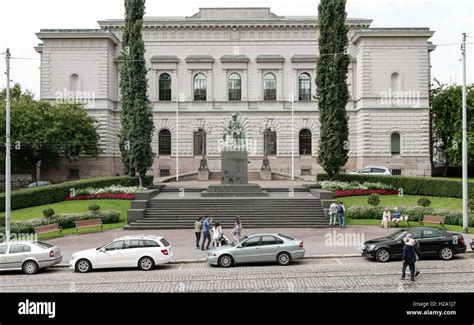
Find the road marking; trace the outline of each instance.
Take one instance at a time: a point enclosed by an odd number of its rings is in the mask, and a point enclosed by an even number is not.
[[[333,259],[339,264],[342,265],[343,263],[337,258]]]

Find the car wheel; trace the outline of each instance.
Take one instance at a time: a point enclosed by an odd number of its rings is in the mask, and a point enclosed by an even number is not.
[[[277,259],[277,263],[280,265],[286,265],[290,264],[291,260],[291,256],[290,254],[286,252],[281,252],[283,253],[278,254]]]
[[[441,248],[439,252],[439,258],[443,260],[449,260],[453,258],[454,254],[453,249],[448,246],[445,246]]]
[[[31,275],[36,274],[39,268],[38,264],[34,261],[27,261],[23,264],[22,269],[25,274]]]
[[[388,262],[390,259],[390,253],[388,249],[383,248],[378,250],[377,249],[375,256],[377,261],[380,262]]]
[[[86,259],[82,259],[77,262],[75,267],[76,271],[82,273],[86,273],[91,271],[92,267],[91,262]]]
[[[144,257],[139,260],[139,268],[144,271],[148,271],[153,269],[155,266],[154,260],[152,258],[148,257]]]
[[[229,255],[223,255],[219,257],[218,262],[219,266],[226,268],[227,268],[233,265],[234,263],[233,258]]]

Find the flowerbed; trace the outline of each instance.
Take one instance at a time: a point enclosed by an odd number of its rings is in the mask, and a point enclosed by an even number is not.
[[[146,190],[146,188],[143,188],[135,186],[125,186],[113,185],[115,186],[110,186],[99,188],[94,188],[90,187],[79,189],[75,192],[76,196],[88,195],[93,194],[135,194],[140,191]]]
[[[357,189],[355,190],[336,190],[335,193],[335,197],[340,197],[357,196],[361,196],[373,194],[386,195],[396,195],[400,192],[397,190],[371,190]]]
[[[351,182],[329,181],[320,182],[322,189],[330,191],[345,190],[396,190],[397,188],[393,186],[378,182],[368,182],[360,183],[355,181]]]
[[[106,194],[96,194],[78,195],[73,197],[69,196],[65,199],[70,201],[75,200],[86,200],[105,199],[126,200],[131,200],[135,199],[135,194],[118,194],[108,193]]]

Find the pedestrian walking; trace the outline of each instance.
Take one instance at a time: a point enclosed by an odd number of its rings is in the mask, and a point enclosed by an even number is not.
[[[345,228],[345,207],[343,203],[344,202],[339,202],[339,204],[337,206],[337,214],[339,222],[339,226],[341,229]]]
[[[212,227],[213,237],[213,246],[216,247],[220,247],[221,245],[221,241],[223,233],[222,231],[222,227],[221,227],[219,222],[216,222],[213,228]]]
[[[229,232],[232,234],[234,242],[236,242],[240,241],[241,235],[241,231],[242,229],[239,217],[238,216],[236,222],[235,220],[234,228]]]
[[[329,225],[334,227],[336,226],[337,212],[337,204],[335,200],[330,206],[329,209]]]
[[[391,216],[389,209],[386,207],[383,212],[382,219],[381,228],[390,228],[390,224]]]
[[[401,280],[405,280],[407,266],[409,267],[410,271],[410,278],[412,282],[415,282],[415,268],[416,260],[415,245],[414,241],[409,240],[413,238],[411,234],[407,234],[405,244],[403,248],[403,254],[402,261],[403,259],[402,269],[402,273]]]
[[[198,217],[196,221],[195,222],[195,234],[196,244],[196,248],[199,249],[200,245],[199,247],[201,236],[202,230],[203,228],[202,217]]]
[[[203,224],[202,233],[201,250],[204,250],[205,245],[206,247],[206,251],[207,249],[208,251],[211,241],[211,233],[210,235],[211,227],[211,223],[209,217],[210,216],[207,216],[204,221]],[[206,241],[207,243],[207,247],[206,245]]]

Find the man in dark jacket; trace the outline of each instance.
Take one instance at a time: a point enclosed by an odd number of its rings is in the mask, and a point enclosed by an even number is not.
[[[406,271],[406,267],[408,266],[410,270],[411,281],[414,282],[415,280],[415,267],[416,259],[415,248],[414,244],[409,241],[410,238],[411,240],[411,236],[409,233],[407,236],[407,241],[404,246],[403,250],[403,254],[402,261],[403,259],[402,274],[401,279],[403,280],[405,279]]]

